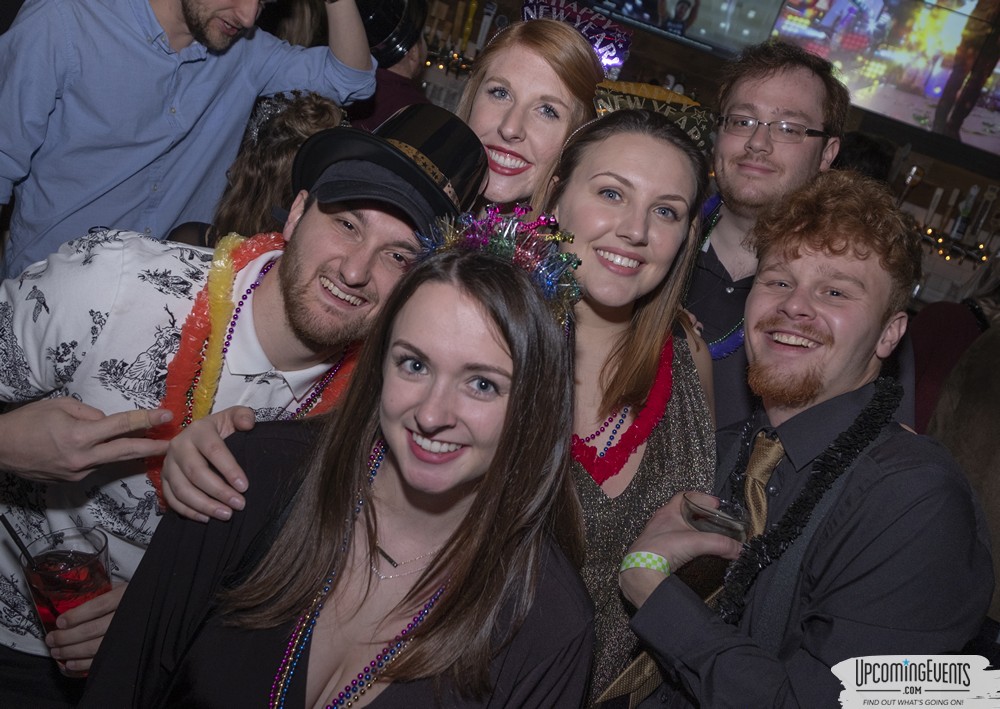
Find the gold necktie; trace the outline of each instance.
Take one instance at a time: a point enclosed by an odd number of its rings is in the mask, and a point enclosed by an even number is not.
[[[762,430],[756,437],[747,468],[744,493],[750,516],[750,536],[759,535],[763,530],[766,522],[767,502],[766,485],[773,471],[783,454],[783,446],[777,438],[771,439]],[[624,670],[599,698],[598,703],[627,694],[631,696],[628,707],[633,708],[655,691],[662,681],[662,676],[655,661],[647,651],[642,651]],[[722,586],[705,599],[706,604],[713,608]]]
[[[783,455],[783,448],[779,439],[769,437],[762,430],[757,436],[749,459],[744,487],[744,495],[749,513],[749,528],[748,533],[750,537],[760,535],[765,530],[767,514],[767,496],[766,487],[773,471]]]

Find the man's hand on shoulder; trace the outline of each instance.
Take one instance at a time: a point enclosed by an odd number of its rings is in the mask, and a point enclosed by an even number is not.
[[[0,467],[27,479],[45,482],[78,481],[103,464],[163,455],[166,450],[167,442],[144,437],[145,431],[170,420],[172,413],[158,409],[139,409],[108,415],[71,397],[62,397],[29,403],[0,416]]]
[[[233,510],[242,510],[245,503],[242,493],[249,487],[246,476],[223,440],[233,432],[251,430],[255,423],[253,409],[235,405],[189,425],[170,442],[162,471],[163,493],[169,507],[177,513],[196,521],[206,522],[211,518],[229,520]]]

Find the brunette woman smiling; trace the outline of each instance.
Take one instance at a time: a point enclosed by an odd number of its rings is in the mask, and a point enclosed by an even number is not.
[[[477,252],[451,252],[433,256],[407,274],[389,297],[365,346],[342,406],[320,433],[302,423],[263,424],[228,441],[251,479],[246,508],[227,523],[212,521],[207,525],[173,516],[164,520],[124,598],[95,663],[83,706],[323,707],[506,706],[532,707],[579,706],[585,692],[592,648],[591,604],[570,560],[580,554],[580,517],[568,472],[572,416],[572,364],[566,337],[527,274],[507,260]],[[547,412],[544,424],[528,424],[539,411]]]

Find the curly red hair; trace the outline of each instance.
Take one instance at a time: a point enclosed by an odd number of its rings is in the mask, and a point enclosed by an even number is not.
[[[894,198],[883,183],[850,170],[829,170],[819,174],[809,183],[775,204],[761,215],[745,241],[745,246],[754,251],[760,261],[769,253],[778,252],[790,259],[798,256],[802,248],[837,255],[850,254],[862,259],[875,255],[892,280],[892,289],[886,317],[906,309],[914,286],[921,277],[922,252],[919,234],[913,221],[896,207]]]

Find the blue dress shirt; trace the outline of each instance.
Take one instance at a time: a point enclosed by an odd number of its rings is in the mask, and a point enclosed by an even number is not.
[[[2,277],[10,277],[96,226],[130,229],[163,239],[173,226],[188,221],[210,222],[256,98],[297,88],[316,91],[342,104],[372,95],[376,60],[369,71],[356,70],[339,62],[326,47],[295,47],[259,30],[239,40],[222,54],[212,53],[196,42],[175,53],[147,0],[27,0],[11,29],[0,37],[0,204],[15,196],[10,238],[5,250]]]

